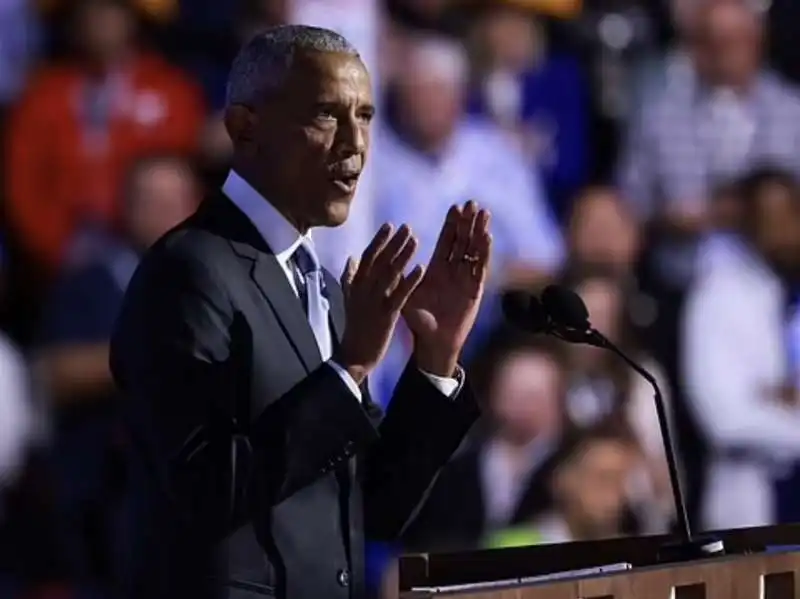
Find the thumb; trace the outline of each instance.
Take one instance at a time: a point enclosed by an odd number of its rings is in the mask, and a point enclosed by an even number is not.
[[[349,290],[358,268],[359,262],[352,257],[348,257],[345,267],[340,279],[340,283],[345,297],[347,297]]]

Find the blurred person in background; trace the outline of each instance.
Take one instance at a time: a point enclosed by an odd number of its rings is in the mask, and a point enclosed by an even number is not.
[[[470,110],[475,114],[488,116],[513,135],[540,174],[551,206],[560,217],[567,214],[570,200],[586,179],[588,164],[588,120],[590,107],[587,87],[578,61],[566,54],[551,54],[544,28],[531,11],[514,2],[503,0],[481,8],[473,25],[471,35],[474,58],[474,90],[470,100]]]
[[[486,428],[478,442],[453,459],[443,470],[428,499],[407,535],[407,542],[416,549],[429,550],[440,548],[466,549],[476,547],[491,535],[520,524],[523,515],[540,512],[549,507],[549,495],[546,481],[551,471],[551,459],[560,441],[563,418],[563,375],[560,353],[549,343],[503,327],[498,329],[476,355],[470,373],[476,392],[487,401]]]
[[[628,490],[631,505],[641,525],[650,533],[662,533],[666,531],[673,511],[671,489],[664,449],[651,386],[613,353],[602,349],[584,345],[570,344],[567,348],[567,375],[566,414],[571,424],[581,429],[612,421],[617,427],[630,429],[642,451],[644,460],[631,478]],[[639,363],[656,378],[668,407],[670,403],[669,385],[661,367],[636,347],[628,309],[627,291],[623,282],[610,271],[599,269],[589,269],[573,273],[565,282],[584,300],[594,327]]]
[[[606,424],[576,433],[568,438],[558,452],[558,462],[551,480],[552,492],[555,505],[551,511],[533,520],[528,526],[533,531],[541,544],[548,544],[605,539],[626,534],[625,525],[627,498],[626,491],[629,478],[636,467],[640,456],[637,442],[625,429]]]
[[[789,307],[790,295],[800,282],[800,191],[792,174],[778,169],[760,169],[747,176],[740,184],[742,218],[738,251],[730,244],[725,258],[703,272],[691,290],[684,316],[682,358],[689,404],[709,441],[711,455],[701,523],[707,529],[761,526],[776,523],[774,479],[800,456],[800,413],[796,376],[790,370],[791,347],[787,343],[791,313]]]
[[[0,330],[0,597],[15,597],[21,590],[26,578],[32,573],[42,575],[43,571],[35,571],[53,547],[39,545],[52,540],[52,536],[41,535],[36,538],[30,536],[42,533],[35,525],[46,520],[42,504],[30,494],[30,485],[26,484],[30,472],[32,452],[40,435],[41,422],[35,408],[29,369],[24,357],[9,337]],[[0,301],[4,298],[5,269],[7,255],[0,244]],[[47,525],[52,525],[52,521],[47,520]]]
[[[30,68],[37,56],[40,39],[40,31],[32,3],[25,0],[4,0],[0,5],[0,126],[2,126],[4,114],[8,106],[14,102],[22,89]]]
[[[139,154],[155,152],[194,152],[203,118],[203,100],[193,85],[179,72],[138,46],[134,15],[125,0],[79,0],[73,14],[71,37],[76,54],[63,65],[46,66],[35,74],[11,117],[7,146],[8,195],[7,212],[14,241],[22,246],[33,267],[49,274],[58,269],[69,241],[78,228],[87,223],[112,224],[119,212],[118,191],[120,180],[127,166]]]
[[[793,171],[800,169],[800,120],[800,95],[762,67],[763,25],[760,15],[742,0],[717,0],[709,2],[699,9],[697,27],[691,54],[694,77],[689,84],[668,86],[658,98],[646,106],[639,122],[633,129],[621,171],[624,195],[641,219],[656,219],[661,235],[660,268],[668,288],[683,288],[693,275],[694,246],[699,234],[713,227],[708,199],[716,186],[764,161],[780,164]]]
[[[419,256],[422,261],[430,256],[437,238],[439,222],[451,205],[463,202],[465,198],[479,198],[482,205],[493,212],[493,279],[473,340],[477,340],[486,329],[496,292],[505,287],[528,287],[557,272],[563,260],[562,234],[550,212],[536,173],[498,127],[488,121],[466,117],[465,108],[469,68],[464,47],[446,38],[416,37],[409,40],[401,69],[388,94],[388,125],[376,133],[377,154],[373,165],[375,180],[375,217],[378,222],[407,222],[419,239]],[[392,387],[410,351],[403,330],[398,328],[390,353],[382,366],[380,375],[372,378],[376,395],[383,398]]]
[[[648,55],[641,66],[634,92],[632,114],[634,121],[648,105],[655,101],[667,86],[680,86],[691,85],[690,81],[694,76],[690,47],[694,40],[699,24],[700,8],[706,3],[717,0],[669,0],[669,14],[675,37],[671,45],[665,52],[661,52],[655,57]]]
[[[125,542],[118,518],[125,499],[125,445],[122,430],[120,405],[109,367],[109,342],[127,285],[138,263],[139,255],[165,233],[189,216],[196,208],[200,192],[188,163],[178,157],[160,155],[137,160],[127,174],[123,194],[123,227],[120,235],[89,232],[93,239],[75,241],[84,246],[56,283],[46,304],[40,328],[37,372],[41,375],[54,410],[56,423],[53,457],[59,503],[65,522],[66,534],[75,576],[83,583],[109,586],[120,573],[118,561]]]
[[[34,431],[34,408],[28,369],[25,359],[12,341],[0,330],[0,521],[4,520],[4,492],[15,483],[25,464],[26,456]],[[6,255],[0,243],[0,301],[4,296],[4,275]]]
[[[234,11],[230,5],[226,10],[234,14],[229,27],[223,30],[228,35],[210,47],[206,37],[191,28],[183,34],[193,40],[191,46],[181,49],[185,56],[182,62],[187,64],[187,70],[195,76],[204,88],[206,100],[212,113],[207,120],[201,134],[200,153],[205,168],[211,178],[223,178],[229,167],[233,148],[223,121],[227,76],[232,62],[240,47],[260,31],[288,22],[290,0],[241,0]],[[216,6],[218,10],[224,8],[224,3],[211,2],[208,6]]]
[[[621,191],[639,219],[650,227],[641,280],[644,289],[658,301],[657,319],[649,337],[655,342],[651,349],[666,369],[676,391],[673,402],[678,430],[678,444],[686,462],[690,516],[697,517],[703,480],[704,438],[679,386],[682,377],[678,358],[680,318],[685,292],[696,272],[701,244],[716,226],[710,206],[712,193],[721,184],[768,160],[794,172],[800,171],[800,96],[762,65],[764,33],[763,14],[744,0],[716,0],[702,3],[698,9],[696,28],[689,47],[693,75],[680,85],[669,85],[644,107],[631,130],[620,169]]]
[[[632,277],[640,246],[640,238],[638,226],[631,213],[614,188],[602,186],[590,186],[578,194],[572,205],[570,216],[567,225],[568,269],[600,267],[624,279]]]

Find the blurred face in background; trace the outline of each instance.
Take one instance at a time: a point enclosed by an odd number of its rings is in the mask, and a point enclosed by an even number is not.
[[[436,39],[432,40],[410,40],[404,44],[406,53],[400,66],[396,83],[399,116],[404,132],[414,140],[424,152],[437,152],[446,144],[463,115],[467,77],[467,64],[463,49],[459,43]]]
[[[128,201],[127,222],[128,231],[137,248],[146,249],[167,232],[187,218],[197,209],[199,198],[198,185],[190,169],[178,160],[162,160],[141,165],[131,177]]]
[[[721,230],[734,230],[738,227],[741,220],[741,209],[738,194],[736,189],[732,187],[728,187],[719,190],[711,197],[711,211],[714,224]]]
[[[78,47],[91,62],[104,65],[123,58],[131,48],[135,29],[135,21],[131,10],[120,3],[113,0],[86,0],[78,9],[75,23],[74,38]]]
[[[500,7],[489,11],[478,21],[476,34],[480,50],[493,68],[515,71],[521,71],[531,66],[541,56],[544,42],[541,30],[529,15],[523,11]]]
[[[584,301],[588,310],[590,320],[596,329],[614,343],[619,342],[621,323],[621,315],[623,299],[622,292],[619,285],[612,281],[601,278],[587,280],[574,290]],[[608,357],[607,352],[599,348],[588,346],[573,344],[568,347],[571,354],[571,364],[580,370],[588,372],[597,371]]]
[[[782,271],[796,275],[800,261],[800,199],[797,188],[775,182],[765,185],[759,192],[755,209],[757,213],[753,219],[753,235],[755,243],[764,255]]]
[[[620,533],[620,522],[626,499],[626,486],[636,455],[633,448],[625,442],[608,439],[590,441],[584,445],[582,449],[557,471],[555,493],[564,517],[580,536],[579,540],[614,536]]]
[[[672,21],[677,35],[682,41],[686,41],[694,37],[698,25],[699,5],[710,0],[672,0],[670,8]]]
[[[715,2],[710,2],[700,10],[697,35],[695,43],[695,59],[698,71],[707,81],[713,85],[737,89],[747,86],[758,72],[761,66],[763,33],[760,17],[741,0],[719,0]]]
[[[514,445],[524,445],[539,437],[551,437],[557,435],[560,430],[562,409],[562,374],[559,364],[550,356],[542,352],[526,351],[512,354],[507,357],[497,373],[491,394],[492,416],[498,427],[498,434],[503,440]]]
[[[593,264],[609,267],[620,273],[626,273],[632,268],[638,251],[639,240],[637,227],[634,221],[626,211],[623,204],[614,191],[608,188],[595,188],[587,191],[576,201],[569,226],[569,239],[574,259],[577,264]]]

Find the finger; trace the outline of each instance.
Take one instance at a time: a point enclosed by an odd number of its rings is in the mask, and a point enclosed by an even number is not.
[[[470,257],[475,260],[471,263],[473,275],[478,275],[488,262],[491,245],[491,236],[489,232],[489,224],[491,219],[491,215],[489,211],[485,209],[481,209],[476,216],[471,234],[470,243],[467,252]]]
[[[461,266],[465,264],[471,268],[470,262],[463,260],[468,253],[473,229],[475,224],[475,220],[478,214],[478,209],[477,204],[473,201],[468,201],[465,206],[461,217],[458,224],[455,243],[453,245],[453,252],[449,259]]]
[[[340,283],[345,297],[347,297],[353,280],[358,269],[358,261],[352,257],[348,257],[340,279]]]
[[[481,285],[488,279],[491,262],[492,242],[492,235],[487,231],[480,235],[480,242],[476,250],[476,254],[479,258],[473,271],[473,275],[477,283]]]
[[[390,266],[396,257],[401,253],[412,236],[411,228],[407,225],[403,224],[399,228],[390,240],[389,240],[376,258],[373,267],[383,271]]]
[[[423,266],[417,265],[408,275],[402,278],[392,293],[389,299],[389,305],[392,311],[398,311],[402,310],[406,303],[422,280],[426,271]]]
[[[363,253],[360,262],[360,266],[357,271],[355,279],[359,279],[368,275],[377,257],[389,240],[393,231],[393,225],[386,223],[381,226],[376,234]]]
[[[396,255],[386,271],[386,279],[384,286],[387,296],[391,295],[400,282],[407,267],[418,248],[419,243],[416,237],[411,236],[400,252]]]
[[[451,253],[449,257],[450,261],[460,263],[467,251],[474,220],[477,213],[477,205],[472,201],[467,201],[456,224],[456,234]]]
[[[461,207],[457,205],[452,205],[447,214],[441,230],[432,256],[431,262],[448,262],[453,249],[453,245],[456,239],[458,222],[462,211]]]

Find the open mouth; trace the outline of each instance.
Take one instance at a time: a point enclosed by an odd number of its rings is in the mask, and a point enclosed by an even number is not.
[[[359,178],[359,174],[352,174],[348,175],[337,176],[332,179],[332,183],[341,191],[349,194],[355,191]]]

